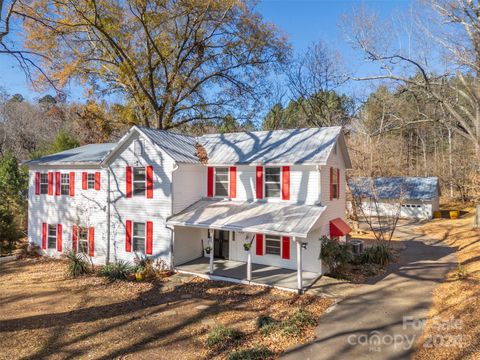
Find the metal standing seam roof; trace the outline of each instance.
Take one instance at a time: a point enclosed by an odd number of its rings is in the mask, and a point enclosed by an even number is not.
[[[405,199],[412,200],[431,200],[435,198],[439,195],[439,183],[437,177],[379,177],[375,178],[367,177],[357,177],[349,180],[349,184],[353,196],[368,197],[372,197],[375,193],[379,199],[399,199],[402,195]]]
[[[155,144],[167,153],[174,161],[182,163],[200,163],[199,159],[196,154],[195,144],[198,142],[197,138],[169,131],[153,129],[145,127],[137,126],[140,132],[146,136]]]
[[[326,208],[325,206],[311,205],[301,205],[277,203],[251,202],[237,202],[225,200],[199,200],[181,212],[168,219],[167,224],[171,225],[217,229],[255,233],[261,233],[273,235],[285,235],[305,238]]]
[[[247,132],[205,135],[199,138],[199,142],[206,149],[208,156],[208,162],[215,165],[226,164],[325,164],[332,148],[341,132],[341,126],[312,128],[267,131]]]
[[[86,165],[99,164],[113,149],[118,144],[114,143],[105,143],[101,144],[89,144],[50,155],[45,156],[41,158],[25,162],[26,165]]]
[[[342,130],[340,126],[332,127],[312,128],[218,134],[211,134],[200,137],[194,137],[169,131],[154,129],[138,126],[134,126],[119,143],[93,144],[80,147],[25,163],[29,165],[38,164],[44,165],[65,164],[100,164],[111,153],[131,136],[134,129],[148,138],[177,162],[199,164],[199,159],[196,154],[195,144],[200,143],[208,153],[208,163],[214,165],[253,164],[313,164],[324,165]]]

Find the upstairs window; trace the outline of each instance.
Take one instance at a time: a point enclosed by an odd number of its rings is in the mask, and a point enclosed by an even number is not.
[[[339,173],[338,169],[334,168],[332,168],[332,182],[331,186],[332,196],[331,194],[332,199],[338,199],[339,197]]]
[[[225,167],[226,168],[215,168],[215,196],[223,197],[227,197],[228,196],[229,174],[229,169]]]
[[[48,194],[48,173],[43,173],[41,174],[40,175],[40,194]]]
[[[265,238],[265,254],[267,254],[279,256],[281,255],[281,243],[280,236],[266,235]]]
[[[265,197],[270,198],[279,198],[281,194],[281,174],[280,167],[266,167],[265,170]]]
[[[146,241],[145,230],[145,223],[136,223],[136,221],[133,225],[133,251],[140,253],[145,253],[145,245]]]
[[[88,228],[84,227],[80,227],[78,230],[78,252],[81,253],[87,254],[89,253],[88,248],[89,243],[88,240]]]
[[[47,245],[48,249],[55,249],[57,248],[56,243],[57,245],[57,225],[48,225],[48,240]]]
[[[95,173],[88,173],[87,176],[87,189],[94,189],[95,187]]]
[[[61,185],[60,189],[61,191],[61,195],[69,195],[70,193],[70,177],[68,173],[66,174],[61,173]]]
[[[146,171],[145,167],[134,167],[133,170],[133,195],[138,196],[145,196],[146,182]]]

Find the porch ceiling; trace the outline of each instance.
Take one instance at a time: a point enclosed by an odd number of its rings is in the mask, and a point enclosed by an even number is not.
[[[195,203],[183,211],[171,217],[166,223],[169,225],[206,228],[276,235],[297,236],[295,237],[305,238],[326,208],[325,206],[309,205],[299,205],[280,203],[254,202],[239,202],[224,200],[200,200]]]

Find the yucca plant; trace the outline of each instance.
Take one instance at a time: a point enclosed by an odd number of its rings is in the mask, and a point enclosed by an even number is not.
[[[74,251],[70,251],[66,254],[66,258],[68,262],[68,267],[67,272],[69,276],[74,278],[89,273],[89,265],[88,261],[86,257],[83,253],[75,253]]]
[[[121,260],[117,261],[117,262],[105,265],[99,270],[99,275],[105,277],[110,281],[123,280],[127,280],[129,275],[133,273],[135,269],[126,262]]]

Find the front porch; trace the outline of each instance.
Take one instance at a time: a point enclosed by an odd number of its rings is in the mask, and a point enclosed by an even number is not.
[[[250,282],[247,278],[247,263],[238,261],[219,259],[214,259],[214,269],[213,274],[209,274],[209,258],[205,257],[201,257],[194,260],[178,266],[175,269],[180,272],[197,275],[209,279],[230,281],[235,280],[240,283],[274,287],[285,290],[292,291],[298,291],[297,284],[297,271],[289,269],[252,263],[252,273]],[[302,271],[303,290],[307,289],[321,276],[319,273]]]

